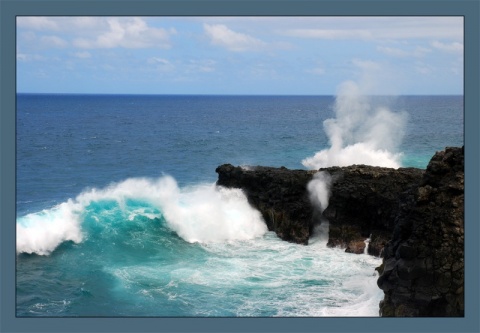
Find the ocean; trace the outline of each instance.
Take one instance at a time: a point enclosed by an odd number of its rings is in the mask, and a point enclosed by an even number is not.
[[[340,249],[326,247],[327,225],[320,225],[307,246],[284,242],[267,229],[258,212],[250,206],[241,190],[217,188],[215,168],[224,163],[249,166],[258,165],[304,169],[330,164],[364,163],[349,157],[368,156],[365,164],[425,168],[434,153],[447,147],[463,145],[463,96],[411,96],[354,98],[346,100],[341,96],[249,96],[18,94],[16,116],[16,202],[17,206],[16,313],[19,317],[266,317],[377,316],[383,293],[377,286],[375,269],[382,259],[364,254],[349,254]]]

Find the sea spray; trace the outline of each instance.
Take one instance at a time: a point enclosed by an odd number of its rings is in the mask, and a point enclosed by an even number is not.
[[[326,172],[318,172],[314,175],[312,180],[307,184],[307,188],[309,192],[309,197],[311,202],[319,211],[321,213],[328,207],[328,203],[330,195],[330,188],[332,179],[330,175]]]
[[[48,255],[64,241],[81,242],[85,237],[82,225],[86,219],[91,223],[105,223],[107,214],[117,210],[121,211],[121,223],[131,223],[138,214],[150,219],[163,217],[169,227],[187,242],[220,242],[232,240],[245,240],[260,236],[267,232],[267,228],[259,212],[250,206],[243,192],[239,189],[228,189],[209,184],[204,184],[180,189],[173,177],[165,176],[158,179],[132,178],[109,186],[103,189],[90,189],[83,192],[76,197],[50,209],[20,217],[17,222],[17,253],[35,253],[41,255]],[[95,214],[98,209],[92,209],[92,206],[102,206],[102,214]],[[133,207],[132,202],[136,203]]]
[[[326,242],[328,241],[329,227],[329,221],[321,215],[328,206],[330,195],[330,190],[332,178],[327,172],[322,171],[314,174],[313,179],[309,181],[307,185],[307,189],[309,193],[309,198],[311,203],[315,209],[318,214],[318,222],[316,226],[313,231],[314,234],[318,234],[321,239]]]
[[[259,212],[250,206],[244,193],[239,189],[228,189],[211,185],[203,185],[188,189],[181,193],[177,202],[162,202],[160,204],[167,220],[171,228],[177,232],[179,236],[189,242],[220,242],[232,240],[246,240],[263,235],[268,230]]]
[[[317,169],[332,166],[346,166],[356,164],[362,164],[397,168],[401,166],[401,154],[396,152],[403,138],[407,118],[407,114],[403,112],[396,113],[391,111],[385,106],[378,107],[362,88],[356,82],[348,81],[340,85],[334,106],[336,118],[323,121],[324,130],[329,139],[330,148],[321,150],[314,155],[303,160],[301,164],[310,169]]]
[[[371,241],[371,233],[370,236],[364,240],[365,246],[364,250],[364,254],[368,254],[368,250],[369,244]],[[382,249],[383,251],[383,248]]]

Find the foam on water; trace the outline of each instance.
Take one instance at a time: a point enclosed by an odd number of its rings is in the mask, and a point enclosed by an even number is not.
[[[313,316],[378,316],[378,303],[383,295],[382,291],[376,287],[376,278],[374,268],[379,265],[381,260],[370,256],[349,254],[340,249],[328,249],[321,235],[314,236],[310,245],[306,246],[285,242],[277,238],[273,232],[268,232],[262,237],[250,240],[198,244],[205,252],[203,256],[191,260],[179,259],[181,263],[164,266],[151,261],[120,267],[105,268],[117,281],[117,292],[124,295],[128,293],[131,302],[143,307],[142,312],[148,315],[213,316],[280,316],[284,317]],[[164,307],[164,302],[173,308]]]
[[[201,217],[202,211],[211,216],[211,208],[204,207],[209,200],[221,200],[213,203],[226,213],[214,215],[233,217],[227,224],[239,224],[246,230],[252,230],[248,238],[245,231],[235,238],[230,231],[220,231],[223,241],[205,235],[203,242],[189,242],[182,238],[172,236],[172,228],[159,209],[144,202],[153,201],[150,193],[156,193],[154,199],[161,197],[166,182],[172,186],[171,179],[153,180],[132,179],[101,190],[92,189],[50,211],[29,217],[23,223],[37,219],[37,230],[42,223],[49,224],[50,216],[63,212],[63,216],[71,217],[74,212],[66,208],[76,207],[75,216],[69,221],[77,221],[82,228],[79,232],[83,237],[77,247],[67,248],[54,258],[41,256],[56,268],[51,271],[52,277],[45,276],[52,286],[49,293],[59,286],[55,279],[69,280],[69,289],[56,291],[61,298],[51,300],[49,307],[45,308],[46,301],[42,298],[26,306],[24,313],[37,316],[52,314],[60,315],[183,316],[277,316],[287,317],[308,316],[376,316],[382,293],[375,285],[374,269],[382,260],[371,256],[349,254],[340,249],[327,249],[328,221],[316,227],[308,246],[281,241],[274,233],[246,222],[252,213],[242,214],[245,202],[241,192],[215,188],[209,185],[180,190],[177,197],[170,197],[161,203],[177,202],[177,210],[182,212],[189,207]],[[30,244],[23,249],[36,250],[39,255],[53,251],[53,246],[46,251],[46,245]],[[193,233],[198,240],[208,228],[188,228],[185,234]],[[218,225],[214,223],[208,232],[217,233]],[[72,274],[70,278],[60,277],[64,274]]]
[[[114,206],[118,206],[124,217],[122,224],[134,220],[136,216],[143,216],[149,219],[163,217],[170,228],[187,242],[219,242],[231,240],[255,238],[264,234],[267,228],[259,212],[251,208],[243,192],[238,189],[229,189],[218,187],[213,184],[206,184],[180,189],[173,177],[165,176],[158,179],[134,178],[113,184],[103,189],[90,189],[83,192],[76,197],[48,210],[20,217],[17,222],[17,253],[34,253],[48,256],[60,243],[67,241],[80,242],[86,237],[81,225],[86,217],[101,224],[105,216],[114,211]],[[92,207],[101,206],[103,216],[91,215]],[[132,209],[132,202],[136,202]]]

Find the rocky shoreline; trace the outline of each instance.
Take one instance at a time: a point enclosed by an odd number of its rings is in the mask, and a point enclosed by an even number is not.
[[[463,244],[464,224],[463,190],[464,186],[464,148],[447,147],[444,151],[438,152],[432,158],[426,170],[411,168],[401,168],[397,169],[357,165],[345,167],[330,167],[312,171],[258,166],[252,167],[242,167],[225,164],[217,168],[218,178],[217,185],[232,188],[241,188],[245,193],[251,205],[260,211],[269,230],[273,231],[283,240],[306,245],[316,225],[329,220],[329,238],[327,246],[345,248],[345,252],[364,253],[366,244],[365,240],[369,238],[367,253],[383,257],[383,264],[378,269],[380,275],[377,283],[386,295],[380,305],[380,316],[463,316],[464,250]],[[329,199],[327,207],[320,208],[312,203],[307,187],[319,171],[329,176]]]

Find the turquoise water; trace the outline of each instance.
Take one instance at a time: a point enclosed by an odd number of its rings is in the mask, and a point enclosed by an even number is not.
[[[339,249],[326,249],[326,225],[319,227],[308,246],[283,242],[267,230],[258,212],[250,207],[241,191],[215,188],[215,169],[219,164],[284,166],[304,169],[304,159],[330,147],[332,139],[325,131],[323,121],[337,117],[337,124],[341,124],[333,96],[169,96],[47,95],[19,94],[17,98],[17,316],[168,316],[173,317],[196,316],[378,316],[378,303],[383,295],[376,285],[375,267],[380,264],[380,259],[365,255],[348,254]],[[435,151],[463,144],[463,98],[459,96],[406,96],[372,99],[372,104],[386,105],[392,114],[406,114],[394,152],[402,166],[425,167]],[[344,141],[370,137],[379,126],[367,127],[353,127],[358,135],[352,138],[343,132]]]

